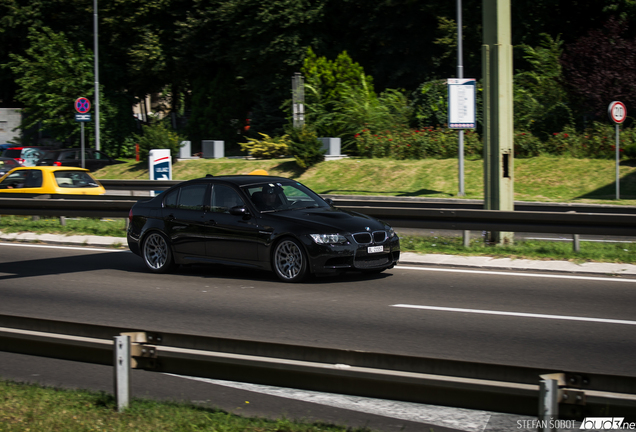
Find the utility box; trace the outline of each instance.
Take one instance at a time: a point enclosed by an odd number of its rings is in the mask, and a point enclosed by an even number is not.
[[[188,159],[192,157],[191,146],[191,141],[182,141],[180,144],[179,155],[179,159]]]
[[[325,137],[321,138],[317,138],[322,142],[323,146],[322,149],[327,151],[326,152],[325,156],[329,157],[330,156],[341,156],[341,139],[332,137]]]
[[[203,158],[224,158],[224,141],[210,140],[202,140],[202,154]]]

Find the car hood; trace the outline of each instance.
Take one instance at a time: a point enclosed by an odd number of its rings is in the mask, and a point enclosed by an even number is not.
[[[304,226],[309,229],[318,230],[326,232],[346,232],[353,233],[366,231],[367,227],[372,231],[384,229],[386,224],[372,217],[360,213],[333,208],[325,208],[317,208],[293,210],[288,210],[269,214],[268,216],[278,220],[292,222]]]

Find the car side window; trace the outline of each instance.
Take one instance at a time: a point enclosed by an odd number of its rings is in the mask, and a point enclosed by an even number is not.
[[[211,211],[219,213],[229,213],[230,208],[238,206],[245,206],[244,202],[238,193],[231,187],[223,185],[215,185],[212,190],[211,205]]]
[[[73,152],[65,152],[60,155],[60,160],[76,160],[77,158],[77,152]]]
[[[205,195],[207,188],[207,184],[195,184],[182,187],[179,194],[177,208],[189,210],[198,210],[202,211],[204,209],[205,199]]]
[[[23,188],[25,184],[28,172],[25,170],[19,170],[8,175],[0,184],[0,188],[4,189]]]
[[[170,192],[165,195],[163,203],[165,208],[170,208],[172,209],[177,208],[179,191],[181,189],[177,189],[175,190]]]
[[[27,188],[38,188],[42,186],[43,179],[42,176],[42,172],[39,170],[29,170],[29,172],[26,177],[24,187]]]

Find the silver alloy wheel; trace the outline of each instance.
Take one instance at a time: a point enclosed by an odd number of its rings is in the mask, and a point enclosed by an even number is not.
[[[275,266],[278,274],[287,280],[291,280],[299,276],[303,272],[304,260],[303,254],[299,246],[293,240],[284,240],[277,245],[274,256]]]
[[[164,237],[158,233],[151,233],[144,242],[143,251],[144,259],[149,268],[158,271],[162,270],[168,263],[169,257],[169,247]]]

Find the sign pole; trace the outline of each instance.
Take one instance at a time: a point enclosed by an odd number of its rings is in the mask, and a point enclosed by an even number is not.
[[[620,200],[620,152],[619,129],[620,124],[624,122],[626,118],[626,107],[621,101],[612,101],[608,107],[608,115],[611,121],[615,122],[615,130],[616,142],[615,146],[616,168],[616,200]]]
[[[616,143],[615,147],[616,153],[616,200],[620,200],[620,160],[619,137],[619,123],[616,123],[615,128]]]
[[[85,169],[85,141],[84,126],[84,122],[80,122],[81,126],[81,167]]]

